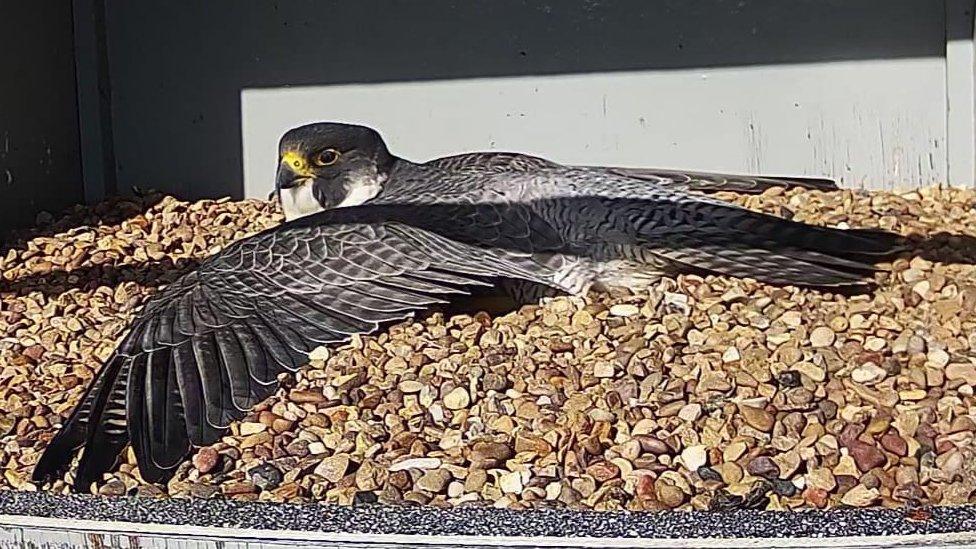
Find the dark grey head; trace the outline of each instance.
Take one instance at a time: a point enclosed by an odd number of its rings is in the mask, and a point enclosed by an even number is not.
[[[279,141],[279,162],[276,180],[276,193],[288,221],[293,219],[333,208],[360,205],[376,196],[381,190],[395,159],[388,151],[382,138],[375,130],[362,126],[337,123],[314,123],[289,130]]]

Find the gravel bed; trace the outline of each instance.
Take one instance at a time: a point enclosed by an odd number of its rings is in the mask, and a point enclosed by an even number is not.
[[[165,487],[141,482],[130,451],[119,469],[91,488],[97,493],[293,502],[371,503],[506,508],[568,507],[601,510],[699,509],[708,510],[950,505],[975,501],[976,481],[976,191],[932,188],[910,193],[771,191],[756,197],[723,196],[742,205],[812,223],[856,227],[880,227],[917,237],[915,256],[895,261],[870,291],[845,295],[710,276],[666,278],[649,291],[562,297],[500,316],[436,313],[334,349],[316,349],[308,366],[214,446],[200,449]],[[149,195],[39,218],[37,233],[11,245],[0,262],[0,458],[3,489],[68,491],[63,480],[44,487],[29,483],[30,468],[144,298],[224,245],[281,221],[272,204],[259,201],[184,201]]]

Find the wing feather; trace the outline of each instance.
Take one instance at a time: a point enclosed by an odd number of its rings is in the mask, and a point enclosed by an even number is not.
[[[78,447],[85,446],[79,480],[89,483],[111,467],[125,442],[131,440],[144,478],[158,483],[168,478],[193,447],[215,443],[230,424],[275,390],[279,373],[297,371],[307,360],[307,353],[320,344],[348,341],[353,334],[368,334],[387,321],[403,319],[471,286],[490,284],[494,277],[515,277],[546,284],[553,276],[523,253],[511,253],[459,243],[432,232],[392,222],[319,224],[292,223],[234,244],[159,293],[145,305],[119,349],[87,393],[82,405],[45,453],[34,474],[39,481],[64,471]]]
[[[668,188],[704,192],[715,192],[724,191],[748,194],[759,194],[770,188],[800,188],[823,191],[838,191],[836,182],[828,178],[739,175],[705,172],[691,172],[674,170],[635,168],[607,168],[608,172],[631,178],[652,182]]]

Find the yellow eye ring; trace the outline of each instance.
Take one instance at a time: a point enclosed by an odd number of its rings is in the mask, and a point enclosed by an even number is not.
[[[324,167],[325,166],[329,166],[334,164],[338,161],[340,154],[336,149],[324,149],[316,154],[313,160],[316,165]]]

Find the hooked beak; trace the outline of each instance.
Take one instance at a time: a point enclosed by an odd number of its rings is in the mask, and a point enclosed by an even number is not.
[[[314,178],[314,174],[310,170],[304,158],[298,152],[287,151],[281,155],[278,166],[275,187],[275,192],[273,195],[281,190],[296,187]]]
[[[296,173],[288,163],[282,161],[278,167],[275,186],[276,190],[288,189],[299,185],[309,178],[309,176]]]

